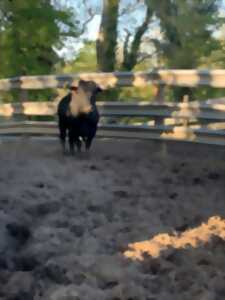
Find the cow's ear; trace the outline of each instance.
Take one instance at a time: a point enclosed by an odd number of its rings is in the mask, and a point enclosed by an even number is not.
[[[102,88],[98,86],[96,89],[96,93],[100,93],[103,92]]]
[[[85,85],[86,83],[86,81],[82,79],[80,81],[79,79],[78,85]]]

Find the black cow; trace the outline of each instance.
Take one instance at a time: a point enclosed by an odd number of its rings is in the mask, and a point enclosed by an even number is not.
[[[95,137],[99,120],[99,114],[96,105],[96,95],[103,90],[96,84],[92,81],[88,81],[80,80],[77,87],[73,86],[70,88],[71,92],[67,95],[59,102],[58,109],[58,122],[60,134],[60,138],[64,154],[66,151],[66,138],[68,132],[69,141],[70,153],[74,155],[74,143],[77,147],[78,151],[81,151],[82,141],[84,141],[86,150],[89,150],[91,146],[93,138]]]

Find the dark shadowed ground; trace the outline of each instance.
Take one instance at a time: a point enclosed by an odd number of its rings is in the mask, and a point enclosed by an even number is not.
[[[43,299],[58,300],[99,299],[119,300],[144,299],[148,300],[187,299],[225,299],[225,152],[224,148],[177,143],[162,144],[158,142],[103,140],[96,141],[90,154],[81,154],[75,157],[62,157],[58,141],[30,140],[19,139],[0,142],[0,299]]]

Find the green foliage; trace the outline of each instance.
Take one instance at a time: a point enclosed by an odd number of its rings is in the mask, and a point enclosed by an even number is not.
[[[224,66],[224,53],[221,52],[220,47],[220,41],[214,37],[213,33],[221,24],[221,18],[219,18],[219,1],[203,0],[162,0],[160,1],[152,0],[157,18],[158,18],[163,36],[162,41],[156,40],[155,43],[157,49],[163,65],[167,68],[178,69],[196,69],[202,67],[218,67],[218,62],[221,67]],[[196,98],[197,94],[195,89],[181,88],[173,88],[175,100],[181,100],[184,94],[188,94],[192,98]],[[223,62],[219,61],[222,56],[223,58]]]
[[[13,76],[30,75],[49,74],[54,73],[55,65],[61,60],[57,54],[56,49],[63,47],[65,37],[70,36],[76,36],[78,33],[73,23],[73,15],[69,11],[58,8],[52,4],[52,0],[31,0],[33,1],[21,0],[12,1],[8,0],[1,0],[0,7],[0,13],[1,17],[0,26],[0,78],[13,77]],[[37,92],[34,91],[29,93],[29,97],[38,100],[48,99],[53,95],[53,91],[45,91]],[[6,96],[8,100],[19,99],[18,91],[13,91]]]
[[[218,46],[211,52],[209,56],[202,56],[199,61],[200,61],[200,64],[201,68],[222,69],[224,69],[225,67],[225,40],[218,40]]]
[[[64,65],[62,69],[63,73],[70,73],[89,72],[96,72],[97,70],[97,66],[96,49],[95,42],[91,41],[87,41],[84,45],[80,50],[79,53],[75,59],[76,60],[71,61],[67,61]]]
[[[153,97],[152,91],[152,87],[150,86],[146,87],[128,87],[120,89],[119,90],[119,99],[123,101],[129,101],[133,102],[138,101],[150,101]]]
[[[216,26],[220,24],[220,20],[218,17],[218,10],[217,1],[205,0],[185,1],[187,0],[167,0],[155,1],[153,0],[156,14],[160,22],[160,26],[163,34],[163,40],[156,45],[165,61],[166,65],[170,68],[175,68],[186,69],[197,68],[203,55],[204,56],[208,56],[214,50],[218,48],[218,42],[212,35],[213,31],[215,30]]]
[[[23,75],[48,74],[52,73],[55,65],[59,58],[54,48],[59,48],[63,46],[63,40],[67,35],[72,36],[76,35],[77,33],[72,21],[72,16],[70,12],[58,9],[54,6],[50,0],[31,0],[33,1],[21,0],[14,1],[6,0],[1,0],[0,13],[2,15],[0,31],[0,62],[1,68],[0,73],[0,77],[7,77]]]

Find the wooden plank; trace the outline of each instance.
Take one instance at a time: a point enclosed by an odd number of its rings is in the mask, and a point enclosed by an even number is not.
[[[114,137],[119,138],[147,139],[159,139],[166,140],[187,141],[191,142],[212,144],[225,146],[225,131],[215,130],[211,130],[203,128],[195,130],[195,129],[179,127],[175,126],[139,126],[104,125],[99,127],[98,134],[99,137],[105,137],[110,138]],[[21,122],[17,124],[16,123],[0,125],[0,135],[40,135],[53,136],[58,135],[58,131],[56,123],[52,122]]]
[[[202,105],[199,103],[183,103],[173,104],[169,103],[156,105],[155,103],[151,104],[147,102],[133,103],[109,102],[98,102],[97,105],[101,116],[106,117],[114,116],[115,117],[142,117],[157,118],[155,117],[169,118],[175,121],[183,118],[200,120],[205,120],[208,122],[225,122],[225,106],[221,105],[215,108],[215,105]],[[9,117],[15,114],[30,116],[54,116],[56,113],[57,103],[53,102],[23,102],[25,103],[2,104],[0,106],[0,116],[5,116]]]
[[[142,87],[151,84],[174,86],[179,86],[194,87],[203,85],[219,88],[225,88],[225,70],[155,70],[148,72],[125,72],[103,73],[82,73],[66,75],[59,75],[27,76],[9,78],[0,80],[0,90],[4,91],[8,91],[12,89],[36,89],[59,88],[66,88],[72,84],[77,84],[79,79],[92,80],[99,84],[103,88],[111,88],[117,86],[131,86]]]

